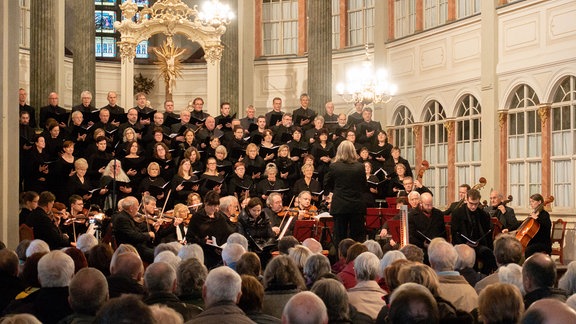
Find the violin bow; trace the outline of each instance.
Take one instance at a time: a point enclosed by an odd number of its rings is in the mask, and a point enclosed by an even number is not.
[[[172,189],[171,188],[168,192],[167,196],[161,211],[160,218],[162,220],[163,220],[164,212],[166,207],[171,194]]]
[[[288,204],[288,209],[290,209],[290,207],[294,201],[295,196],[293,196],[289,205]],[[283,223],[286,218],[287,217],[283,217],[281,222],[279,226],[279,228],[282,228]]]

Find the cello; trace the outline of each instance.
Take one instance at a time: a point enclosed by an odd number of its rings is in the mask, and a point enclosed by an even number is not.
[[[536,220],[536,219],[530,216],[523,222],[517,230],[515,236],[521,243],[525,250],[530,241],[538,232],[540,228],[540,224]],[[539,205],[535,209],[532,214],[537,215],[543,210],[546,205],[554,201],[554,196],[549,196]]]

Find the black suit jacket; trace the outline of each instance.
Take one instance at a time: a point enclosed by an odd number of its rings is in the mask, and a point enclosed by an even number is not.
[[[432,239],[436,237],[441,237],[446,238],[446,235],[444,221],[444,215],[439,209],[433,208],[430,216],[425,215],[423,211],[419,208],[416,208],[411,210],[408,217],[409,229],[409,239],[410,243],[424,249],[424,243],[430,243],[427,239],[422,236],[422,234],[429,238]],[[422,233],[423,234],[418,233],[418,231]]]
[[[150,238],[149,234],[140,230],[130,215],[127,212],[123,211],[113,216],[113,227],[116,239],[118,244],[126,243],[137,247],[141,245],[145,245]]]
[[[328,171],[324,179],[324,194],[333,193],[330,212],[332,215],[353,214],[365,214],[366,208],[363,198],[363,194],[368,190],[367,187],[364,165],[360,162],[348,163],[340,162],[330,163]]]
[[[452,212],[451,221],[452,242],[454,245],[459,244],[466,244],[467,240],[460,235],[461,234],[467,237],[472,241],[476,241],[483,237],[479,244],[487,247],[493,249],[492,235],[487,234],[491,227],[490,216],[480,208],[478,208],[473,212],[469,210],[466,204],[465,204]]]

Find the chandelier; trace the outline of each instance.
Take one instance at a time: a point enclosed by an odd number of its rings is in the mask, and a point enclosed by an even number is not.
[[[366,43],[365,48],[365,59],[361,66],[349,69],[346,74],[346,83],[339,83],[336,88],[337,92],[346,103],[363,103],[364,105],[386,103],[390,101],[397,90],[397,86],[390,82],[388,72],[384,69],[375,70],[368,54],[368,46]]]
[[[198,12],[198,18],[203,26],[211,26],[216,29],[223,25],[228,25],[234,17],[233,13],[230,9],[228,5],[220,3],[220,0],[211,0],[205,2],[202,6],[201,11]]]

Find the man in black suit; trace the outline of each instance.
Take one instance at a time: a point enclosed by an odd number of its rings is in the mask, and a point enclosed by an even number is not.
[[[426,192],[420,195],[420,203],[418,208],[413,208],[409,214],[409,242],[419,247],[426,251],[428,245],[433,238],[438,237],[446,238],[446,234],[445,229],[443,212],[433,206],[433,197],[430,193]]]
[[[138,200],[134,197],[130,196],[123,199],[121,205],[122,211],[113,216],[113,227],[116,239],[118,244],[126,243],[134,246],[138,251],[143,261],[150,263],[152,263],[154,258],[153,249],[147,246],[147,243],[155,238],[155,233],[152,231],[146,232],[141,230],[134,219],[138,212]]]
[[[49,106],[45,106],[40,109],[40,113],[39,128],[45,128],[46,120],[49,118],[50,114],[64,114],[68,111],[58,105],[59,99],[59,95],[55,92],[50,93],[48,98],[49,102]],[[60,122],[59,125],[61,128],[65,128],[67,126],[65,122]]]
[[[491,232],[491,225],[490,216],[479,207],[481,196],[479,191],[475,189],[470,189],[467,193],[464,205],[452,212],[451,223],[452,242],[454,245],[461,244],[467,244],[475,248],[477,257],[477,264],[482,264],[483,268],[479,270],[483,273],[488,274],[496,269],[496,262],[493,253],[493,242]]]
[[[34,128],[38,127],[37,123],[36,122],[36,117],[35,108],[32,107],[26,103],[27,97],[27,93],[25,89],[21,88],[19,90],[19,108],[20,112],[24,111],[28,112],[30,117],[30,121],[29,125]]]
[[[294,125],[301,127],[305,132],[309,129],[313,128],[313,121],[316,115],[316,112],[310,108],[309,109],[310,97],[305,93],[300,96],[300,100],[301,106],[293,111],[293,117]]]
[[[34,236],[35,239],[40,239],[46,242],[49,246],[51,250],[60,249],[60,248],[70,246],[69,238],[66,234],[62,234],[58,227],[51,219],[49,215],[52,211],[55,200],[55,196],[50,192],[44,191],[39,196],[38,206],[28,218],[27,225],[33,228]]]
[[[362,122],[358,123],[356,126],[357,142],[364,146],[369,147],[371,146],[374,139],[375,134],[382,129],[380,122],[372,120],[372,116],[373,112],[371,108],[367,107],[362,110]]]

